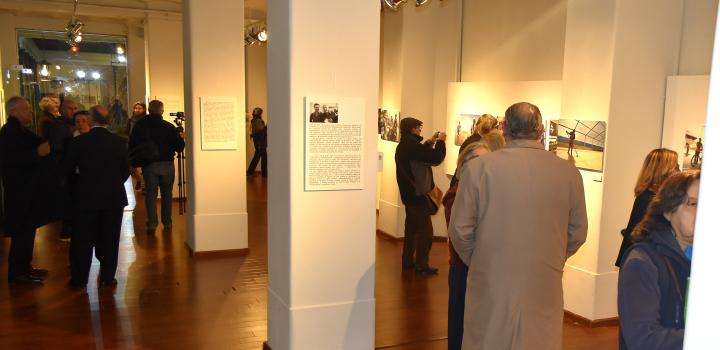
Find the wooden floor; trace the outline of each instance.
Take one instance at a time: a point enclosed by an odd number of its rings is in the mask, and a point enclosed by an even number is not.
[[[98,289],[92,281],[86,291],[79,292],[66,288],[68,277],[68,244],[57,239],[57,227],[45,227],[40,230],[36,243],[34,265],[50,269],[50,275],[43,287],[8,286],[5,278],[9,239],[0,239],[0,349],[260,349],[267,336],[266,323],[267,252],[266,185],[264,178],[257,176],[248,179],[249,255],[238,257],[191,257],[185,246],[185,222],[175,209],[173,232],[149,235],[144,232],[144,205],[140,203],[138,211],[127,210],[124,218],[117,289],[112,290]],[[445,243],[434,243],[430,263],[441,268],[439,276],[417,277],[412,273],[401,273],[399,266],[401,244],[378,237],[377,246],[376,296],[376,348],[397,350],[446,349],[447,260]],[[566,320],[564,331],[564,349],[573,350],[589,349],[600,350],[617,348],[617,328],[611,327],[588,329]],[[96,280],[98,266],[94,263],[90,281]]]

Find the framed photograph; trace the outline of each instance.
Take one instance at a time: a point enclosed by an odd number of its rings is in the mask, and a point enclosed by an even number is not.
[[[395,142],[399,142],[400,138],[399,127],[399,121],[400,117],[398,112],[392,115],[385,109],[380,108],[378,111],[378,132],[383,140]]]
[[[567,160],[574,164],[577,168],[591,171],[602,172],[604,159],[604,149],[606,137],[606,122],[602,121],[559,119],[549,121],[548,130],[547,149],[555,154],[559,157]]]

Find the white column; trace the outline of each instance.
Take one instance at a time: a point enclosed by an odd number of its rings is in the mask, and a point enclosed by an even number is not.
[[[187,244],[195,252],[244,249],[248,248],[247,233],[247,215],[245,169],[245,143],[243,135],[244,123],[244,53],[243,2],[219,0],[185,0],[184,5],[183,33],[184,42],[185,110],[187,114],[187,183],[189,203]],[[228,98],[236,102],[234,115],[235,127],[235,145],[222,150],[203,149],[200,101],[209,101],[217,97]]]
[[[649,151],[660,146],[664,110],[665,84],[667,76],[676,74],[680,47],[683,3],[671,0],[613,1],[597,0],[569,0],[568,5],[563,79],[562,118],[607,121],[607,134],[603,174],[582,171],[585,187],[589,224],[588,238],[583,247],[567,263],[564,277],[565,305],[566,309],[589,320],[600,320],[617,316],[617,270],[614,266],[621,240],[620,230],[626,226],[633,202],[632,191],[644,158]],[[647,8],[652,8],[652,16],[647,15]]]
[[[268,244],[269,260],[268,343],[273,350],[300,349],[374,349],[374,297],[376,154],[379,60],[380,2],[364,0],[278,0],[268,2],[269,37],[268,56],[268,112],[274,120],[269,128]],[[304,192],[304,111],[303,100],[305,96],[344,96],[364,99],[363,151],[364,155],[362,166],[364,182],[361,190]]]
[[[720,266],[720,257],[717,253],[716,247],[720,246],[720,238],[717,227],[717,212],[720,202],[720,141],[720,21],[716,27],[710,80],[709,97],[700,189],[700,199],[695,230],[692,269],[689,296],[684,349],[689,350],[714,349],[720,348],[720,339],[717,335],[717,316],[720,312],[720,284],[717,271]]]

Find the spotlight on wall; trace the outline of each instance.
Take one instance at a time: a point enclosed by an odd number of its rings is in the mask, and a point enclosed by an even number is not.
[[[91,73],[92,78],[95,80],[97,80],[101,78],[101,76],[99,72],[95,71]]]
[[[381,7],[384,3],[385,7],[389,8],[394,11],[396,11],[403,5],[409,1],[407,0],[381,0]],[[415,6],[421,6],[429,2],[431,0],[415,0]]]
[[[87,76],[86,75],[85,71],[81,70],[79,70],[76,72],[76,76],[81,79],[83,79]]]
[[[73,14],[65,29],[67,38],[72,51],[75,52],[79,51],[78,47],[79,43],[83,40],[83,31],[84,23],[77,18],[77,10],[78,0],[75,0]]]
[[[265,22],[255,22],[250,24],[245,27],[245,46],[252,46],[256,44],[265,44],[268,39],[268,34]]]

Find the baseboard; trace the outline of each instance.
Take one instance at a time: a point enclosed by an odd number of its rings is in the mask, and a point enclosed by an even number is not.
[[[404,241],[404,237],[396,237],[379,229],[376,229],[376,235],[383,239],[391,241],[400,242]],[[447,237],[439,236],[433,236],[433,242],[447,242]]]
[[[590,328],[604,327],[619,326],[619,319],[616,317],[609,318],[596,320],[590,320],[579,315],[573,313],[569,311],[564,310],[565,317],[583,326]]]
[[[267,342],[268,341],[264,341],[263,344],[263,350],[272,350],[272,349]]]
[[[207,251],[195,252],[186,242],[185,245],[186,248],[191,257],[196,258],[222,258],[242,256],[248,255],[250,252],[250,248],[236,249],[225,250],[211,251]]]

